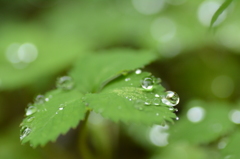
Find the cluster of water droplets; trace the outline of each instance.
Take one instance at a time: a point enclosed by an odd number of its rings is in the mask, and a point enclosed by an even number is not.
[[[169,110],[173,112],[177,112],[178,110],[178,109],[173,107],[179,103],[180,100],[178,94],[172,91],[167,91],[166,90],[165,95],[160,95],[156,93],[154,93],[154,89],[161,83],[161,79],[153,76],[149,76],[142,78],[142,80],[140,82],[140,87],[149,94],[148,95],[145,99],[134,99],[134,97],[129,96],[125,97],[130,101],[134,102],[134,107],[139,110],[143,110],[147,107],[145,106],[159,106],[164,105],[169,106]],[[141,69],[137,69],[135,72],[136,75],[140,75],[142,72],[142,70]],[[134,85],[131,82],[131,78],[125,78],[125,81],[131,83],[130,85]],[[160,113],[157,113],[154,115],[159,116]],[[178,116],[175,120],[179,120]]]

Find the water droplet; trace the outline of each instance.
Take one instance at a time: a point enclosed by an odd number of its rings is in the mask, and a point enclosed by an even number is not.
[[[156,116],[159,116],[159,113],[156,113]]]
[[[151,105],[151,100],[150,99],[146,99],[144,103],[146,105]]]
[[[38,95],[35,99],[35,104],[41,104],[45,103],[45,97],[42,95]]]
[[[65,106],[65,104],[60,104],[59,109],[59,110],[63,110]]]
[[[169,108],[170,111],[174,111],[174,108],[172,107]]]
[[[45,98],[45,101],[48,102],[49,100],[49,98]]]
[[[159,94],[155,94],[155,97],[160,97],[160,95]]]
[[[178,112],[178,109],[176,108],[173,110],[176,112]]]
[[[131,97],[130,99],[129,97],[129,101],[132,101]]]
[[[67,76],[63,76],[63,77],[58,78],[56,83],[56,87],[60,89],[67,90],[71,90],[73,88],[74,84],[74,83],[71,77]]]
[[[153,100],[153,104],[156,105],[160,105],[161,101],[159,98],[154,98]]]
[[[187,113],[187,116],[188,120],[194,123],[196,123],[202,121],[205,115],[205,109],[204,109],[201,107],[197,106],[197,107],[190,108]]]
[[[29,127],[22,127],[20,131],[20,140],[22,140],[30,134],[31,130]]]
[[[176,106],[179,102],[180,100],[178,94],[172,91],[168,91],[165,93],[167,93],[165,97],[162,98],[162,102],[165,104],[169,106]]]
[[[142,72],[142,70],[141,69],[137,69],[135,72],[135,74],[141,74]]]
[[[142,80],[142,84],[141,84],[143,89],[147,91],[152,91],[153,87],[153,79],[150,77],[146,77]]]
[[[37,111],[37,108],[34,106],[29,106],[26,110],[26,116],[29,116],[33,114]]]
[[[125,80],[126,82],[131,80],[131,78],[126,78]]]
[[[179,120],[179,117],[174,118],[177,120]]]
[[[35,118],[33,115],[31,118],[30,116],[27,120],[27,122],[32,122]]]

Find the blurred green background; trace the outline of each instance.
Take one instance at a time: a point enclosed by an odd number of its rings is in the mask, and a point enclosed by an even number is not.
[[[33,99],[37,95],[55,88],[55,78],[66,74],[76,58],[87,53],[119,47],[126,47],[138,50],[143,49],[151,49],[159,54],[159,60],[146,67],[146,69],[162,79],[164,87],[168,90],[176,91],[181,98],[177,113],[180,118],[176,123],[163,126],[156,125],[151,128],[137,125],[128,125],[112,123],[93,113],[90,116],[88,126],[89,150],[95,158],[119,158],[186,159],[224,158],[225,159],[240,158],[237,148],[240,140],[239,124],[240,124],[239,84],[240,76],[239,70],[240,66],[240,23],[239,19],[240,11],[240,1],[234,1],[219,17],[215,23],[213,31],[209,31],[209,26],[212,15],[224,1],[220,0],[105,0],[99,1],[95,0],[0,0],[0,159],[38,159],[66,158],[70,159],[85,158],[81,151],[81,141],[79,141],[79,131],[81,125],[64,136],[60,136],[56,142],[48,144],[44,147],[33,149],[27,144],[22,146],[19,139],[19,125],[24,116],[26,107]]]

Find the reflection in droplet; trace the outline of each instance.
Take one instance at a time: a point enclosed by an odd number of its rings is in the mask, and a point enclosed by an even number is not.
[[[132,0],[132,3],[136,10],[141,13],[144,14],[148,15],[155,14],[162,10],[164,7],[165,0]]]
[[[233,92],[234,88],[234,83],[232,79],[228,76],[222,75],[223,76],[219,76],[214,79],[211,86],[212,91],[214,94],[215,95],[220,98],[226,98],[230,96]]]
[[[194,123],[195,123],[199,122],[203,120],[205,115],[205,109],[201,107],[197,106],[197,107],[190,108],[187,113],[187,116],[188,120]]]
[[[26,110],[26,116],[29,116],[35,113],[36,111],[37,113],[37,108],[34,106],[29,106]]]
[[[218,9],[221,5],[221,1],[205,1],[203,2],[202,2],[198,9],[198,18],[202,25],[206,26],[210,26],[210,23],[212,18],[214,14]],[[217,26],[218,25],[222,22],[223,22],[226,17],[226,11],[227,10],[223,11],[213,25],[213,26]]]
[[[65,90],[71,90],[73,88],[74,84],[73,79],[69,76],[65,76],[58,78],[56,84],[57,88]]]
[[[141,69],[137,69],[135,72],[135,74],[141,74],[142,72],[142,70]]]
[[[20,131],[20,140],[22,140],[30,134],[31,130],[29,127],[22,127]]]
[[[235,109],[231,111],[230,110],[229,116],[230,120],[234,123],[236,124],[240,124],[240,110]]]
[[[166,94],[166,96],[162,97],[162,102],[168,106],[175,106],[179,103],[180,99],[177,93],[176,93],[172,91],[167,91]]]
[[[143,79],[141,85],[143,89],[148,91],[152,91],[153,87],[153,79],[150,77],[146,77],[144,78]]]
[[[154,125],[150,130],[149,134],[149,138],[152,143],[153,144],[157,146],[158,146],[162,147],[167,145],[168,143],[168,139],[169,133],[166,132],[166,129],[167,131],[169,127],[168,126],[168,125],[163,126],[159,125]]]
[[[31,62],[35,61],[38,55],[38,51],[35,45],[31,43],[27,43],[23,44],[19,47],[18,52],[19,59],[23,62],[27,63],[31,63]]]
[[[167,42],[174,38],[174,37],[176,33],[176,26],[174,22],[170,19],[165,17],[162,17],[157,19],[152,23],[151,28],[151,34],[154,39],[160,42]]]

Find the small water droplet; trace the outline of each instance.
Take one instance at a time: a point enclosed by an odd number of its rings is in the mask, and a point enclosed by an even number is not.
[[[22,140],[30,134],[31,130],[29,127],[22,127],[20,131],[20,140]]]
[[[174,111],[174,108],[172,107],[169,108],[170,111]]]
[[[178,109],[176,108],[173,110],[176,112],[178,112]]]
[[[37,108],[34,106],[29,106],[26,110],[26,116],[29,116],[35,113],[36,111],[37,113]]]
[[[131,80],[131,78],[126,78],[125,81],[127,82]]]
[[[143,78],[143,79],[141,84],[143,89],[147,91],[152,91],[153,87],[153,79],[150,77],[147,77]]]
[[[179,98],[178,94],[172,91],[167,91],[166,94],[166,96],[162,98],[162,102],[165,104],[169,106],[176,106],[178,104],[180,99]]]
[[[45,103],[45,97],[42,95],[38,95],[35,99],[35,104],[41,104]]]
[[[129,101],[132,101],[131,97],[130,99],[129,97]]]
[[[153,104],[156,105],[160,105],[161,102],[159,98],[154,98],[153,100]]]
[[[179,120],[179,117],[176,117],[176,120]]]
[[[159,113],[156,113],[156,116],[159,116]]]
[[[56,87],[60,89],[67,90],[71,90],[73,88],[74,84],[74,83],[71,77],[67,76],[63,76],[63,77],[58,78],[56,83]]]
[[[146,99],[144,103],[146,105],[151,105],[151,100],[150,99]]]
[[[65,104],[60,104],[59,109],[59,110],[63,110],[65,106]]]
[[[31,118],[30,116],[27,120],[27,122],[32,122],[35,118],[33,115]]]
[[[160,97],[160,95],[159,94],[155,94],[155,97]]]
[[[135,74],[141,74],[142,72],[142,70],[141,69],[137,69],[135,72]]]
[[[49,100],[49,98],[45,98],[45,101],[48,102]]]

